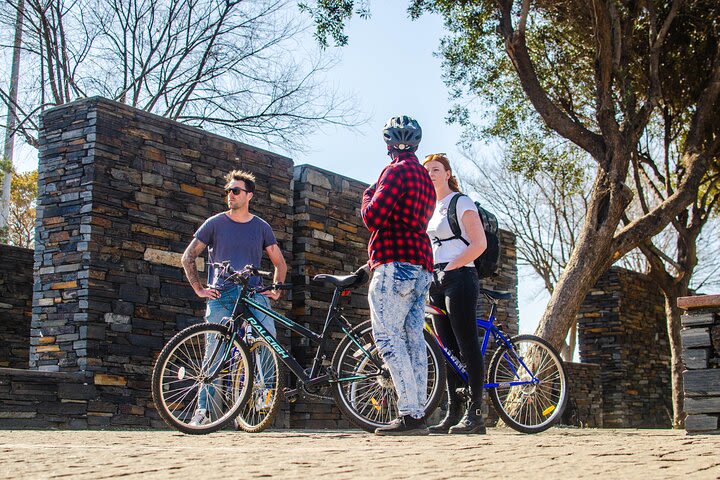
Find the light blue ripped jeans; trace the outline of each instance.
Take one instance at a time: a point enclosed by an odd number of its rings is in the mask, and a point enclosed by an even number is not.
[[[232,315],[233,309],[241,290],[241,286],[235,286],[222,291],[220,298],[213,300],[208,300],[206,310],[205,318],[206,322],[218,324],[222,322],[223,317],[228,317]],[[250,311],[266,330],[274,337],[276,336],[276,329],[274,319],[254,308],[250,308]],[[198,408],[207,410],[208,396],[212,397],[216,394],[213,385],[208,385],[206,389],[201,386],[198,398]],[[214,335],[207,339],[204,362],[207,363],[211,354],[215,348],[217,337]],[[254,294],[250,298],[257,303],[267,308],[270,308],[270,302],[268,298],[260,294]]]
[[[427,381],[428,373],[427,356],[423,333],[424,317],[424,303],[433,275],[421,266],[402,262],[394,262],[381,265],[374,269],[368,295],[371,313],[371,320],[374,338],[379,351],[390,372],[397,392],[399,414],[421,419],[424,415],[424,407],[427,397]]]

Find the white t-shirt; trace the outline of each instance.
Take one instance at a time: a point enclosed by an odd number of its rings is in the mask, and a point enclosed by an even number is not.
[[[435,264],[442,263],[447,263],[458,257],[467,246],[460,238],[444,241],[438,246],[435,240],[437,238],[442,240],[453,236],[447,216],[448,207],[453,196],[460,194],[457,192],[453,192],[443,198],[438,200],[433,215],[429,221],[427,232],[432,242],[434,261]],[[456,206],[457,208],[457,218],[461,231],[462,237],[469,241],[466,230],[461,221],[463,214],[469,210],[477,210],[477,208],[472,200],[468,196],[463,196],[458,199]],[[465,266],[475,266],[472,261]]]

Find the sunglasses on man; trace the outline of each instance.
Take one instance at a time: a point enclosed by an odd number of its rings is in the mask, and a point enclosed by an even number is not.
[[[226,188],[225,191],[226,194],[232,193],[235,195],[239,195],[241,191],[244,192],[248,192],[248,190],[238,187],[235,187],[231,188]]]

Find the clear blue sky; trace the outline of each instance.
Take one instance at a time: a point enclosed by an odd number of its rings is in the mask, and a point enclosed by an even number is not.
[[[441,59],[434,56],[444,31],[440,16],[426,15],[412,22],[406,14],[407,1],[389,1],[384,2],[372,2],[372,18],[365,20],[355,17],[347,24],[346,32],[350,38],[348,47],[330,48],[340,59],[339,64],[325,75],[328,86],[354,95],[362,116],[369,118],[368,123],[358,129],[327,127],[315,132],[306,139],[307,152],[283,152],[292,158],[296,164],[311,164],[368,183],[374,182],[388,159],[381,133],[385,121],[392,116],[407,114],[417,119],[423,128],[423,139],[418,152],[419,156],[437,152],[447,152],[451,161],[460,157],[456,144],[460,135],[460,128],[444,122],[450,105],[447,88],[442,81]],[[523,275],[519,288],[519,302],[522,332],[533,331],[548,299],[536,282]],[[22,171],[37,167],[37,159],[35,150],[17,145],[15,163]]]
[[[369,122],[358,131],[330,127],[316,133],[309,138],[309,151],[304,154],[292,154],[297,164],[310,163],[370,183],[374,182],[388,159],[381,133],[385,121],[392,116],[407,114],[417,119],[423,130],[423,137],[418,154],[423,155],[436,152],[446,152],[453,158],[456,151],[455,146],[460,133],[459,127],[448,125],[444,122],[449,106],[447,89],[441,79],[441,60],[433,56],[442,34],[442,22],[439,17],[426,15],[414,22],[409,19],[405,11],[407,1],[372,2],[372,16],[368,21],[355,17],[348,23],[346,31],[349,36],[349,46],[334,49],[341,57],[340,63],[327,76],[328,81],[342,90],[354,93],[363,114],[369,116]]]

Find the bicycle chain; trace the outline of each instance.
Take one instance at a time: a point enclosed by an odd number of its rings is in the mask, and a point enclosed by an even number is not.
[[[305,387],[301,387],[302,393],[302,395],[307,397],[324,400],[333,400],[333,397],[329,396],[325,396],[309,392]]]

